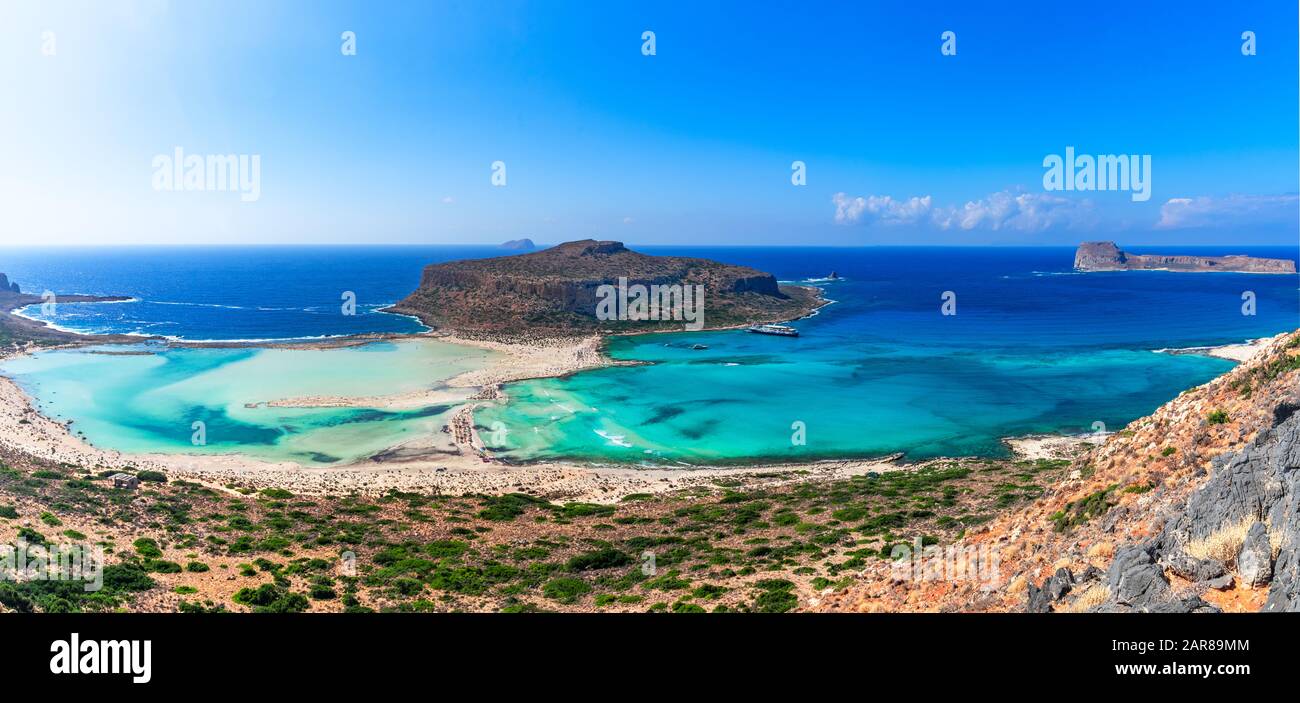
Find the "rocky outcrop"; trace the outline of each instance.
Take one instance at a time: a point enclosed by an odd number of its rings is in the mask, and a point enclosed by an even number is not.
[[[1118,550],[1108,571],[1109,598],[1095,609],[1100,611],[1201,612],[1215,609],[1193,594],[1173,592],[1166,571],[1192,583],[1192,589],[1226,589],[1234,583],[1249,589],[1269,587],[1263,611],[1300,611],[1300,444],[1300,419],[1295,403],[1285,403],[1275,412],[1275,425],[1264,430],[1244,450],[1215,458],[1209,480],[1189,497],[1184,508],[1169,518],[1161,532],[1150,541]],[[1031,587],[1026,608],[1041,607],[1042,597]],[[1051,587],[1054,575],[1041,588]]]
[[[651,256],[629,250],[621,242],[582,240],[527,254],[437,264],[426,267],[419,288],[390,311],[415,315],[428,325],[472,333],[557,335],[590,332],[595,330],[682,329],[682,318],[663,320],[597,319],[602,286],[702,286],[705,295],[703,310],[706,325],[710,328],[794,319],[808,313],[822,302],[815,289],[796,286],[780,286],[772,275],[747,267],[730,265],[699,258]]]
[[[506,250],[519,251],[532,251],[537,247],[532,240],[528,238],[521,239],[510,240],[501,244],[498,248]]]
[[[1074,264],[1075,270],[1086,271],[1158,270],[1195,272],[1218,271],[1252,273],[1296,273],[1296,262],[1289,259],[1274,259],[1237,255],[1211,257],[1182,255],[1134,254],[1123,251],[1113,242],[1084,242],[1077,248]]]
[[[56,343],[82,341],[105,343],[137,343],[142,338],[126,335],[84,335],[55,329],[42,322],[14,315],[12,311],[31,305],[37,305],[47,302],[43,296],[21,293],[17,284],[9,282],[4,273],[0,276],[0,310],[0,353],[13,346],[20,346],[30,343]],[[121,302],[131,298],[120,296],[60,295],[55,299],[59,304],[66,303]]]

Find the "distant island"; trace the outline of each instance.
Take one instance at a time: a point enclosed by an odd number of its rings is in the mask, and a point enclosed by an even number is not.
[[[0,272],[0,293],[7,293],[20,294],[21,290],[18,283],[9,281],[6,274]]]
[[[1295,261],[1287,259],[1274,259],[1237,255],[1211,257],[1187,255],[1137,254],[1124,252],[1113,241],[1084,242],[1077,249],[1074,264],[1075,269],[1081,271],[1161,270],[1185,272],[1205,272],[1212,271],[1254,273],[1293,274],[1297,271]]]
[[[522,251],[530,251],[536,248],[535,242],[528,238],[510,240],[501,244],[498,248],[507,250]]]
[[[619,331],[684,329],[681,319],[598,319],[602,285],[627,288],[635,286],[702,286],[704,325],[711,329],[755,323],[785,321],[805,316],[824,303],[817,288],[779,285],[770,273],[699,258],[647,255],[627,249],[621,242],[588,240],[569,242],[534,253],[434,264],[425,268],[419,288],[388,311],[416,316],[426,325],[460,332],[542,336],[588,334],[597,331]]]

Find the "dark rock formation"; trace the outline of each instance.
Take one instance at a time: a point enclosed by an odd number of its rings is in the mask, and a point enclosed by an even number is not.
[[[1042,587],[1036,587],[1032,583],[1028,585],[1029,595],[1028,612],[1039,613],[1051,612],[1053,604],[1059,601],[1072,590],[1076,582],[1074,576],[1070,570],[1064,567],[1059,569],[1043,583]]]
[[[1184,507],[1168,518],[1160,534],[1146,543],[1119,549],[1107,573],[1110,596],[1097,610],[1108,612],[1206,612],[1214,609],[1195,596],[1175,596],[1164,573],[1166,569],[1204,588],[1227,589],[1234,579],[1224,562],[1189,555],[1187,545],[1250,524],[1239,547],[1231,557],[1238,585],[1252,587],[1270,586],[1264,611],[1300,612],[1300,414],[1295,413],[1295,399],[1282,403],[1274,413],[1274,426],[1264,429],[1243,451],[1216,457],[1207,483],[1189,497]],[[1029,606],[1035,607],[1036,589],[1031,587]]]
[[[528,238],[521,238],[523,239],[510,240],[501,244],[498,248],[507,250],[522,251],[532,251],[537,247],[532,240]]]
[[[1191,272],[1220,271],[1252,273],[1296,273],[1296,263],[1289,259],[1273,259],[1236,255],[1213,257],[1178,255],[1133,254],[1122,251],[1114,242],[1084,242],[1077,249],[1073,268],[1082,271],[1160,270]]]
[[[21,293],[18,283],[9,281],[5,273],[0,273],[0,291],[5,291],[17,294]]]
[[[596,315],[601,285],[617,285],[624,278],[627,286],[702,286],[704,291],[704,317],[708,328],[787,320],[803,316],[821,304],[816,289],[797,286],[780,286],[772,275],[754,269],[697,258],[652,256],[628,250],[621,242],[582,240],[527,254],[435,264],[425,268],[420,287],[390,310],[415,315],[431,327],[447,327],[458,331],[514,335],[548,335],[586,333],[596,330],[682,329],[682,320],[598,320]]]
[[[1157,605],[1169,600],[1169,584],[1161,567],[1156,563],[1154,551],[1148,544],[1118,550],[1106,575],[1111,599],[1117,605],[1141,611],[1150,611]]]

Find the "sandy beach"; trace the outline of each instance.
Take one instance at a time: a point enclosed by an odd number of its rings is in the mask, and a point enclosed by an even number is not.
[[[1250,340],[1240,343],[1213,346],[1157,350],[1163,353],[1200,355],[1226,359],[1238,362],[1245,362],[1251,359],[1275,340],[1284,335],[1273,336]]]

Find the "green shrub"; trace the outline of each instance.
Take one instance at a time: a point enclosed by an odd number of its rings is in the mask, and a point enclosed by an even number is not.
[[[582,596],[592,591],[591,586],[581,579],[572,577],[560,577],[547,582],[543,588],[543,593],[546,597],[564,604],[571,604],[575,602]]]
[[[271,613],[283,613],[302,612],[308,609],[309,605],[306,597],[301,594],[292,592],[287,589],[268,582],[255,589],[246,587],[239,590],[233,597],[234,602],[250,607],[254,612]]]
[[[791,592],[794,587],[793,583],[784,579],[764,579],[753,584],[761,591],[753,605],[753,611],[763,613],[782,613],[790,610],[797,606],[797,597]]]
[[[151,572],[169,574],[180,573],[182,569],[181,565],[175,562],[158,559],[149,559],[144,562],[145,569]]]
[[[424,549],[432,558],[454,558],[459,557],[468,551],[470,547],[469,543],[459,540],[436,540],[425,545]]]
[[[150,538],[141,538],[134,541],[133,545],[138,554],[146,559],[152,559],[161,557],[163,553],[155,540]]]
[[[568,560],[566,565],[569,571],[582,571],[611,568],[631,564],[633,560],[627,553],[613,548],[606,548],[599,550],[577,555]]]
[[[327,600],[337,598],[337,592],[332,588],[328,586],[319,584],[311,587],[309,594],[312,599],[321,600]]]

